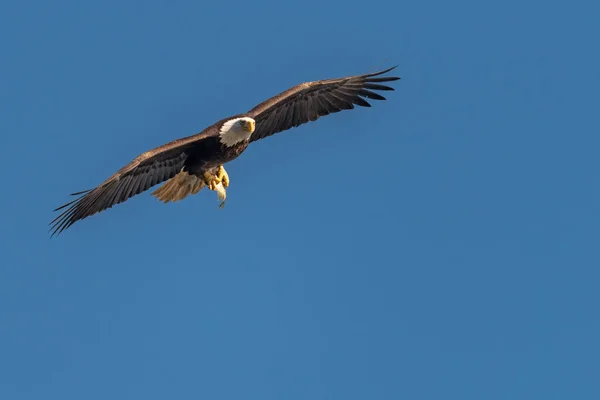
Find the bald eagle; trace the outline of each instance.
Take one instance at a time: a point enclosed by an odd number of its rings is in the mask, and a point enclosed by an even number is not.
[[[71,194],[78,198],[54,210],[62,212],[49,224],[53,236],[61,232],[76,222],[120,203],[160,183],[166,182],[151,194],[164,203],[178,201],[207,187],[216,193],[221,201],[220,208],[225,204],[226,194],[225,188],[229,186],[229,176],[222,165],[235,159],[253,142],[311,121],[316,121],[319,117],[360,106],[371,107],[365,99],[386,100],[374,90],[395,90],[380,83],[398,80],[400,77],[380,76],[397,67],[393,67],[382,71],[341,78],[306,82],[291,88],[259,104],[247,112],[220,120],[197,134],[176,140],[141,154],[95,188]]]

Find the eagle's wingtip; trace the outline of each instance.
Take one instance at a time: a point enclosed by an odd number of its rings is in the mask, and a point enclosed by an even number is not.
[[[399,66],[398,64],[393,66],[386,69],[380,70],[375,72],[367,73],[361,76],[364,78],[369,78],[379,76],[387,73],[393,70]],[[392,80],[396,80],[401,78],[395,77],[390,77],[386,79]]]

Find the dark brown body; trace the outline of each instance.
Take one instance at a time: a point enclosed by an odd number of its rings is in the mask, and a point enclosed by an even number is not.
[[[249,141],[246,140],[230,147],[221,143],[218,137],[211,137],[199,143],[191,149],[190,154],[184,165],[183,170],[191,174],[198,176],[202,176],[204,172],[210,171],[224,164],[237,158],[248,147]]]

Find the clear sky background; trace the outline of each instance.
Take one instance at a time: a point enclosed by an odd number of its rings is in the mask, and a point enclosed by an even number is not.
[[[2,152],[0,306],[0,399],[74,399],[600,399],[600,255],[599,122],[600,64],[598,2],[508,1],[439,1],[401,2],[305,1],[299,2],[97,1],[3,1],[0,11],[0,148]],[[220,211],[214,192],[204,192],[173,205],[163,205],[146,193],[75,225],[51,241],[46,226],[69,193],[93,187],[143,151],[196,132],[226,116],[249,110],[257,103],[303,81],[357,74],[397,64],[400,79],[386,101],[329,116],[254,144],[227,168],[232,181],[226,207]]]

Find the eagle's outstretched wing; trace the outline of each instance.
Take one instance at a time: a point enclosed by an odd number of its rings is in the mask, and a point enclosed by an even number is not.
[[[395,89],[380,83],[394,81],[400,79],[399,77],[380,77],[397,66],[378,72],[341,78],[307,82],[293,87],[259,104],[246,114],[256,120],[256,129],[249,140],[254,141],[317,119],[322,116],[348,109],[352,109],[355,105],[370,107],[370,105],[364,98],[379,100],[385,100],[385,98],[372,90],[383,90],[387,91]]]
[[[184,165],[189,155],[189,150],[197,143],[217,132],[211,127],[198,134],[170,142],[142,154],[126,165],[95,188],[72,194],[81,196],[53,211],[64,210],[50,223],[53,236],[61,232],[77,221],[119,204],[159,183],[168,180],[177,174]]]

